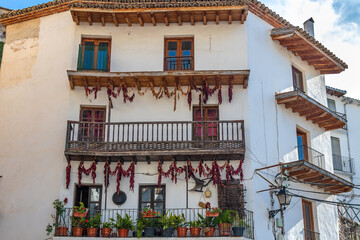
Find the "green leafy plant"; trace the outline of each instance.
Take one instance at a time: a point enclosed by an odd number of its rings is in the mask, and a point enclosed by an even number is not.
[[[112,228],[110,229],[114,228],[114,223],[110,221],[111,222],[102,222],[101,224],[101,228]]]
[[[170,213],[166,212],[166,214],[162,216],[159,220],[159,225],[163,228],[161,229],[172,228],[176,228],[176,220],[177,216],[172,213]]]
[[[196,220],[188,222],[189,227],[192,228],[202,227],[202,223],[201,220],[197,219],[199,220]]]
[[[85,225],[86,219],[82,217],[79,217],[81,218],[71,216],[71,224],[73,228],[83,228]]]
[[[214,227],[216,226],[218,222],[217,223],[217,218],[215,217],[204,217],[200,214],[198,214],[199,219],[201,223],[201,226],[204,227]]]
[[[235,215],[232,220],[232,226],[237,227],[251,228],[250,227],[250,221],[251,221],[250,219],[246,220],[245,221],[245,217],[244,215],[241,219],[238,212],[235,212]]]
[[[115,228],[119,229],[123,229],[134,230],[134,226],[133,221],[132,221],[130,216],[127,214],[123,217],[119,214],[117,214],[117,220],[115,221],[114,219],[110,218],[110,220]]]
[[[55,215],[51,214],[52,220],[53,218],[53,223],[51,224],[49,223],[46,227],[46,229],[47,235],[51,235],[49,234],[53,231],[53,227],[54,228],[67,225],[65,223],[64,214],[66,210],[65,208],[65,204],[67,204],[67,198],[65,198],[64,201],[59,201],[61,200],[57,199],[53,202],[53,207],[55,210]]]
[[[87,211],[85,207],[83,202],[81,202],[80,201],[79,206],[74,206],[73,213],[85,213]]]
[[[89,220],[85,220],[85,226],[88,228],[99,228],[101,223],[101,215],[99,212],[99,214],[91,216]]]
[[[221,210],[222,209],[220,209],[216,207],[214,208],[207,209],[207,211],[211,213],[215,213],[219,212],[220,214]]]
[[[146,216],[150,216],[154,217],[159,215],[159,213],[154,211],[153,209],[146,207],[145,207],[141,213],[141,214],[143,217]]]
[[[218,220],[220,224],[223,223],[232,223],[233,216],[232,218],[232,216],[235,212],[231,210],[221,210],[219,214]]]
[[[187,225],[187,223],[186,223],[184,214],[180,214],[182,215],[175,215],[174,220],[174,225],[177,227],[186,227]]]

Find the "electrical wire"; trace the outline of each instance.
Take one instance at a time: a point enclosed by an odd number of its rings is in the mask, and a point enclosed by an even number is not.
[[[337,205],[342,205],[351,206],[360,207],[360,204],[352,204],[339,201],[330,201],[321,199],[313,198],[305,196],[295,194],[290,192],[290,193],[292,196],[301,198],[310,200],[320,202],[329,204],[339,206]]]

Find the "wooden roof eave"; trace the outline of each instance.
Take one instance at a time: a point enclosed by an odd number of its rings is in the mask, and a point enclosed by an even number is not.
[[[333,194],[348,192],[352,190],[354,186],[353,184],[338,176],[307,161],[303,160],[293,162],[285,163],[281,163],[281,171],[283,172],[287,171],[289,175],[299,180],[309,184],[314,185],[323,190],[328,192],[335,193]],[[302,171],[309,174],[300,174],[301,170]],[[312,172],[314,175],[313,177],[309,177]],[[296,173],[300,173],[292,175],[292,173]]]
[[[288,104],[288,108],[292,108],[293,112],[296,112],[300,114],[300,116],[305,116],[308,121],[312,121],[314,124],[318,124],[320,127],[325,128],[326,131],[341,128],[346,124],[346,120],[323,105],[300,91],[293,91],[289,92],[275,94],[275,98],[278,104]],[[296,104],[298,102],[302,102],[302,105]],[[318,112],[315,114],[313,113]]]
[[[122,83],[124,83],[129,87],[133,86],[133,83],[138,82],[141,87],[147,87],[151,81],[155,87],[160,87],[165,80],[166,86],[175,86],[177,82],[184,86],[188,85],[192,82],[197,85],[202,85],[206,80],[209,85],[216,85],[217,81],[222,85],[229,85],[230,83],[234,85],[243,85],[244,88],[247,88],[250,70],[223,70],[177,71],[159,71],[137,72],[108,72],[86,71],[80,71],[68,70],[67,73],[71,89],[73,89],[77,86],[85,87],[85,82],[90,87],[97,85],[101,87],[107,87],[110,80],[113,86],[118,86]]]
[[[344,63],[341,63],[335,60],[333,57],[326,53],[321,49],[304,36],[300,32],[293,28],[279,28],[271,30],[271,38],[274,40],[279,40],[280,44],[288,48],[288,50],[294,52],[295,56],[300,56],[303,60],[308,62],[308,64],[313,66],[323,74],[339,73],[345,70],[348,66]],[[304,48],[305,45],[308,48]]]

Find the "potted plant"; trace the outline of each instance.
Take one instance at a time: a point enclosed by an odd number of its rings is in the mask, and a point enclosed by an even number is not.
[[[55,235],[58,236],[67,236],[68,234],[68,227],[65,226],[65,218],[64,214],[66,210],[65,208],[65,204],[67,204],[67,198],[65,198],[64,201],[59,201],[61,200],[57,199],[53,202],[53,206],[55,210],[55,215],[51,214],[51,216],[53,219],[53,224],[51,224],[49,223],[46,228],[47,234],[48,236],[53,230],[54,227],[55,229]]]
[[[162,234],[163,237],[172,237],[174,233],[176,226],[177,228],[175,220],[176,216],[172,213],[169,214],[168,212],[160,218],[159,223],[163,229]]]
[[[113,222],[105,222],[101,223],[101,237],[109,237],[111,236],[112,228],[114,227]]]
[[[76,217],[86,217],[87,213],[87,209],[85,207],[83,202],[81,202],[80,201],[79,206],[74,206],[73,212],[73,216]]]
[[[216,207],[217,208],[210,208],[206,210],[206,216],[209,217],[218,217],[221,210]]]
[[[119,214],[117,214],[117,218],[116,222],[115,220],[111,218],[109,219],[113,222],[113,226],[117,229],[118,233],[118,237],[128,237],[129,230],[135,231],[134,230],[134,226],[133,221],[132,221],[130,216],[127,214],[123,217]]]
[[[99,214],[91,216],[90,219],[85,221],[86,229],[88,238],[89,237],[96,237],[97,235],[97,231],[100,226],[101,222],[101,215],[99,212]]]
[[[85,222],[85,218],[81,217],[77,217],[71,216],[72,233],[74,237],[79,237],[83,235],[83,229]]]
[[[180,215],[175,216],[174,221],[174,225],[176,226],[177,234],[178,237],[186,237],[187,235],[188,228],[187,227],[187,223],[185,222],[185,218],[184,214]]]
[[[209,237],[213,237],[215,232],[215,226],[217,225],[217,221],[215,217],[210,217],[206,216],[205,218],[200,214],[198,214],[198,216],[201,222],[201,226],[203,227],[203,232],[204,236]]]
[[[246,221],[244,215],[241,219],[239,216],[238,212],[236,212],[235,215],[234,219],[233,217],[233,221],[232,226],[233,224],[232,230],[233,236],[243,236],[245,228],[248,228],[249,226]]]
[[[193,237],[199,237],[201,233],[201,221],[199,220],[193,220],[195,221],[190,221],[189,223],[190,231],[190,235]]]
[[[145,218],[141,217],[137,222],[137,236],[139,239],[142,235],[142,233],[144,233],[144,237],[154,237],[156,232],[156,228],[159,224],[159,222],[157,218]]]
[[[219,216],[218,220],[219,222],[219,235],[222,236],[230,236],[231,234],[231,227],[232,217],[233,211],[229,210],[221,210]]]

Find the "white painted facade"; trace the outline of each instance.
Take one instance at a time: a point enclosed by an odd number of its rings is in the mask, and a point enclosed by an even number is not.
[[[227,101],[227,86],[223,92],[223,104],[219,106],[219,120],[245,120],[246,151],[244,165],[244,184],[246,188],[246,208],[254,212],[255,230],[255,239],[274,239],[273,220],[268,220],[268,209],[278,209],[277,199],[273,208],[269,192],[256,193],[269,188],[269,184],[254,173],[255,169],[283,162],[298,161],[296,149],[296,128],[300,127],[309,133],[309,145],[325,155],[325,169],[333,173],[330,137],[333,133],[329,133],[280,105],[276,104],[275,93],[292,90],[292,65],[303,71],[306,82],[306,92],[309,96],[326,105],[326,94],[324,78],[313,68],[270,38],[271,25],[251,13],[244,24],[222,22],[218,25],[210,21],[206,26],[201,24],[191,25],[184,22],[182,26],[172,25],[167,28],[164,24],[139,26],[102,26],[95,23],[91,26],[81,23],[78,27],[73,21],[68,11],[8,26],[2,66],[0,73],[0,110],[3,114],[0,123],[0,176],[0,188],[4,194],[0,194],[0,231],[4,240],[24,239],[46,239],[45,226],[51,219],[52,201],[57,198],[69,198],[69,208],[74,201],[74,187],[77,181],[77,163],[72,162],[70,189],[65,188],[65,168],[67,163],[64,154],[66,127],[67,120],[79,120],[80,106],[108,106],[106,91],[100,91],[96,100],[86,97],[83,88],[70,89],[66,70],[77,70],[78,45],[84,36],[110,37],[112,41],[111,72],[163,71],[164,38],[170,36],[194,36],[195,70],[239,70],[250,69],[249,87],[245,89],[241,86],[234,87],[233,103]],[[182,97],[178,103],[177,110],[173,112],[173,99],[155,100],[150,91],[144,96],[136,95],[134,102],[124,104],[121,99],[114,100],[114,107],[111,113],[111,122],[139,121],[192,120],[192,112],[188,108],[186,97]],[[337,208],[333,206],[313,201],[315,231],[320,232],[320,240],[338,240]],[[128,201],[121,208],[137,208],[139,186],[143,184],[157,184],[157,164],[137,163],[134,193],[128,191],[129,183],[127,179],[122,179],[121,188],[127,190]],[[285,225],[286,239],[292,240],[303,239],[304,229],[301,200],[295,196],[285,213]],[[180,177],[178,184],[172,184],[169,178],[162,181],[166,186],[166,208],[185,208],[185,181]],[[291,190],[296,194],[318,199],[335,201],[337,197]],[[107,208],[118,208],[111,202],[111,196],[116,187],[115,177],[111,177]],[[312,191],[321,191],[309,185],[289,182],[291,188]],[[197,207],[200,193],[189,193],[189,207]],[[97,165],[97,184],[103,184],[103,163]],[[278,170],[273,168],[262,172],[272,182]],[[211,186],[212,197],[209,202],[217,206],[216,188]],[[91,178],[83,176],[82,184],[92,184]],[[207,104],[217,104],[217,96],[212,96]],[[354,151],[354,158],[360,159]],[[170,164],[164,163],[165,170]],[[276,229],[275,236],[280,232]]]

